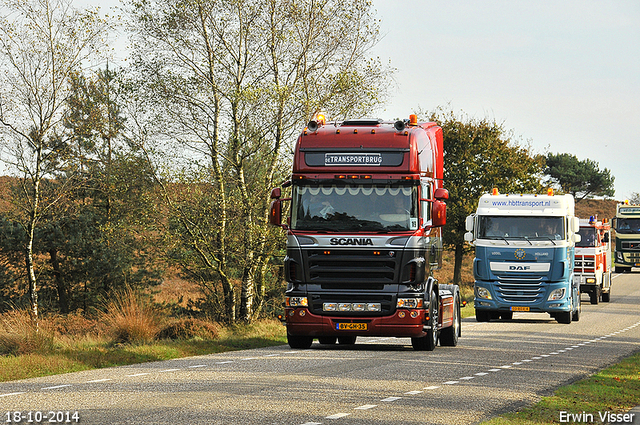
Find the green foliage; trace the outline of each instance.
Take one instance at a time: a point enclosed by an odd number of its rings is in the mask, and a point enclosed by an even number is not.
[[[614,196],[615,191],[613,186],[615,178],[608,169],[600,170],[597,162],[591,159],[586,159],[581,161],[574,155],[566,153],[560,154],[549,153],[546,158],[546,166],[545,173],[548,177],[549,181],[559,187],[563,192],[572,194],[578,202],[583,199],[598,196]]]
[[[444,186],[448,189],[450,196],[447,202],[447,225],[444,230],[445,245],[459,245],[464,243],[465,221],[467,216],[475,211],[480,196],[491,191],[495,187],[502,193],[536,193],[541,189],[540,180],[543,164],[543,158],[532,154],[529,148],[518,145],[499,123],[485,119],[477,119],[463,116],[459,117],[452,111],[439,110],[432,114],[431,119],[439,123],[444,133]]]

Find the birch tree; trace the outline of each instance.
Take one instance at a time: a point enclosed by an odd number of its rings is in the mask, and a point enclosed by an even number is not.
[[[1,4],[3,12],[7,12],[0,21],[0,129],[2,138],[0,142],[0,157],[10,173],[17,177],[20,185],[19,195],[14,201],[17,207],[15,218],[22,226],[27,235],[24,250],[29,299],[32,319],[38,321],[38,289],[36,268],[34,258],[34,238],[35,232],[45,214],[61,197],[67,188],[62,184],[53,185],[56,189],[45,194],[43,190],[43,183],[56,177],[57,172],[67,167],[72,151],[63,126],[63,120],[67,98],[70,92],[69,77],[89,65],[88,60],[103,47],[103,38],[106,33],[106,23],[100,19],[96,10],[75,10],[69,0],[4,0]]]
[[[181,154],[171,164],[183,164],[184,175],[198,176],[189,183],[206,183],[211,203],[200,203],[210,210],[194,209],[197,201],[183,202],[165,192],[179,224],[175,229],[201,270],[207,269],[220,284],[226,319],[250,321],[264,302],[265,282],[276,235],[267,225],[268,192],[275,183],[283,180],[289,172],[289,155],[296,134],[313,115],[321,109],[334,118],[368,115],[381,100],[388,82],[389,70],[367,54],[378,39],[378,27],[370,1],[304,0],[134,0],[129,2],[135,63],[146,84],[145,93],[154,93],[164,140]],[[239,298],[233,280],[241,281]]]

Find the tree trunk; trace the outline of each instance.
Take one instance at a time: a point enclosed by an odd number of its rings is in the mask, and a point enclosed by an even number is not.
[[[63,279],[58,258],[56,249],[49,250],[50,258],[51,266],[52,264],[53,273],[58,295],[59,307],[61,313],[65,314],[69,313],[69,308],[68,293],[67,288]]]
[[[30,312],[31,318],[37,329],[38,319],[38,294],[37,281],[35,271],[33,253],[33,246],[35,229],[35,217],[32,213],[28,228],[28,240],[25,255],[26,259],[26,263],[28,283],[28,290],[30,306]]]

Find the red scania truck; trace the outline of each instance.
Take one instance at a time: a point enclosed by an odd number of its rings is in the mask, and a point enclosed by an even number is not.
[[[291,198],[282,198],[281,188],[273,189],[269,222],[287,229],[287,253],[283,264],[287,285],[283,320],[287,328],[288,343],[293,348],[309,348],[315,338],[322,344],[354,344],[358,336],[393,337],[410,337],[414,349],[432,351],[437,344],[455,346],[460,335],[460,294],[458,286],[440,284],[431,274],[442,265],[442,238],[441,227],[445,225],[447,190],[443,188],[443,130],[434,123],[418,123],[415,114],[410,119],[393,122],[365,119],[328,123],[320,116],[311,121],[298,138],[295,148],[292,177],[283,187],[291,187]],[[282,204],[290,200],[290,214],[282,224]]]

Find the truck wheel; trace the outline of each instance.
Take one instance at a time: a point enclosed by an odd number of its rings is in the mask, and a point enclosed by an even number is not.
[[[572,321],[576,321],[575,322],[579,321],[580,317],[581,309],[581,301],[579,297],[578,298],[578,305],[575,311],[572,315]]]
[[[294,349],[307,349],[311,347],[313,341],[313,337],[307,336],[302,336],[287,334],[287,338],[289,346]]]
[[[598,290],[597,288],[590,292],[589,291],[590,303],[596,305],[597,305],[599,301],[599,297]]]
[[[565,324],[570,324],[572,321],[573,311],[568,311],[570,312],[560,312],[556,313],[556,319],[558,323]]]
[[[512,320],[513,316],[513,312],[509,311],[511,312],[503,312],[500,314],[500,318],[503,320]]]
[[[357,337],[358,336],[341,336],[337,338],[339,344],[342,345],[354,345],[356,341]]]
[[[489,322],[491,317],[491,313],[488,311],[475,309],[476,317],[477,322]]]
[[[460,334],[460,306],[459,297],[457,291],[454,291],[454,313],[452,326],[441,330],[440,335],[440,346],[456,346],[458,342],[458,338]]]
[[[327,345],[331,345],[336,343],[336,337],[326,336],[322,337],[318,337],[318,342],[321,344]]]
[[[605,302],[610,302],[610,293],[611,289],[610,288],[608,292],[603,292],[602,295],[602,301]]]
[[[439,303],[434,290],[432,290],[430,296],[429,309],[429,313],[431,329],[427,330],[427,334],[423,337],[412,337],[411,339],[414,350],[419,351],[433,351],[437,345],[438,337],[437,325],[439,321],[438,319]]]

